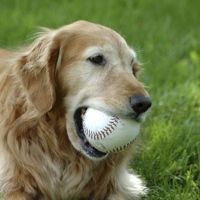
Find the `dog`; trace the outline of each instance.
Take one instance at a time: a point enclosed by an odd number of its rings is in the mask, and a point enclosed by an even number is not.
[[[32,44],[15,51],[0,49],[0,155],[0,190],[3,200],[64,200],[68,199],[95,200],[121,200],[138,199],[147,193],[147,189],[139,177],[127,168],[127,163],[130,158],[135,147],[136,142],[128,148],[120,152],[107,154],[99,151],[90,145],[85,136],[83,131],[81,114],[83,109],[92,108],[99,110],[109,115],[135,120],[139,123],[143,122],[151,105],[151,101],[147,92],[137,78],[139,67],[135,51],[129,47],[124,39],[117,33],[109,28],[99,25],[84,21],[78,21],[55,30],[45,29],[41,32]]]

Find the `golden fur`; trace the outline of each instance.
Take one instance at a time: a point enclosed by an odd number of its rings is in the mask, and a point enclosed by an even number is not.
[[[16,52],[0,49],[0,152],[0,190],[3,194],[3,200],[37,200],[48,199],[63,200],[76,198],[97,200],[122,200],[137,199],[141,196],[146,194],[146,189],[138,176],[128,171],[126,165],[131,155],[135,145],[117,154],[110,154],[101,159],[93,159],[85,153],[81,145],[81,138],[77,135],[74,120],[74,112],[81,106],[96,108],[112,115],[127,116],[132,113],[128,99],[132,94],[148,95],[141,84],[137,81],[136,76],[138,69],[134,51],[129,48],[123,38],[115,32],[105,27],[87,22],[79,21],[56,30],[45,29],[33,44]],[[107,56],[105,66],[96,66],[87,59],[91,54],[99,52]],[[141,121],[144,121],[145,116],[141,116]],[[130,62],[134,56],[134,63]]]

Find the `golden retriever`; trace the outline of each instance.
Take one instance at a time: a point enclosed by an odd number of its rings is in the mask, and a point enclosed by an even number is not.
[[[127,163],[132,154],[135,144],[119,153],[107,153],[100,152],[90,145],[83,132],[81,115],[82,109],[93,108],[104,112],[110,115],[135,120],[139,123],[144,121],[151,102],[148,94],[141,83],[137,79],[138,63],[136,59],[136,53],[129,47],[121,36],[109,28],[84,21],[79,21],[55,30],[45,29],[31,45],[14,52],[1,49],[0,54],[0,182],[0,190],[3,200],[65,200],[69,199],[102,200],[122,200],[137,199],[146,194],[146,188],[139,177],[127,169]]]

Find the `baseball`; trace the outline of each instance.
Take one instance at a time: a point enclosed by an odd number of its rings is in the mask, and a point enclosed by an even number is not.
[[[118,117],[110,116],[100,111],[90,108],[89,107],[83,117],[83,126],[84,132],[88,141],[93,147],[102,152],[108,153],[113,152],[118,152],[123,150],[130,146],[134,141],[135,141],[140,129],[140,124],[132,119],[123,119]]]

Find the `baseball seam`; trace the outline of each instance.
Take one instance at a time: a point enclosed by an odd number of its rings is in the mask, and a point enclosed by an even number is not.
[[[115,153],[123,150],[129,147],[130,146],[136,141],[137,137],[135,139],[128,143],[123,146],[118,147],[111,150],[107,150],[107,153]]]
[[[111,117],[109,120],[107,125],[101,130],[95,132],[88,129],[86,125],[85,126],[85,121],[83,121],[84,131],[85,134],[89,137],[94,140],[97,140],[105,138],[112,133],[112,132],[115,128],[119,122],[119,118],[117,117]]]

